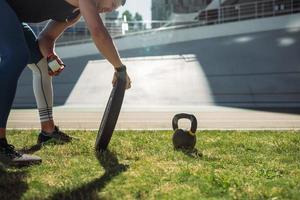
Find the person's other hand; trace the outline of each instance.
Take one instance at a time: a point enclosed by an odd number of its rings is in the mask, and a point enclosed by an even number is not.
[[[65,66],[62,67],[58,70],[54,72],[52,71],[48,71],[48,74],[51,76],[58,76],[63,70]]]
[[[57,76],[64,70],[65,66],[65,64],[63,62],[57,55],[53,54],[49,54],[47,57],[48,67],[48,74],[51,76]]]

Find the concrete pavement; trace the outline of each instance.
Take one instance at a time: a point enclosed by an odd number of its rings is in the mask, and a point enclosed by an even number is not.
[[[194,55],[179,55],[130,58],[124,59],[133,81],[133,87],[126,92],[121,114],[116,129],[171,129],[171,119],[177,113],[184,112],[196,115],[200,129],[270,129],[300,129],[300,110],[298,106],[299,102],[293,101],[276,104],[272,101],[279,101],[283,98],[293,98],[297,100],[298,91],[287,95],[283,93],[279,95],[270,97],[268,92],[284,90],[292,84],[295,91],[300,89],[291,82],[275,82],[285,77],[285,73],[273,80],[271,75],[265,83],[240,78],[240,81],[232,82],[229,86],[225,85],[226,81],[215,86],[221,91],[230,90],[239,90],[240,94],[227,93],[228,101],[218,102],[218,96],[208,80],[210,78],[202,70],[203,66]],[[54,113],[57,124],[64,129],[98,129],[103,112],[111,89],[112,68],[105,60],[89,61],[64,101],[64,105],[55,107]],[[8,123],[8,128],[32,128],[36,129],[40,127],[36,109],[14,109],[11,113]],[[248,91],[248,87],[243,86],[257,84],[259,91],[263,88],[270,88],[265,93],[259,94]],[[68,79],[64,79],[64,83],[59,85],[61,90],[54,90],[56,94],[65,94],[63,89]],[[182,126],[188,127],[190,123],[182,121]],[[296,80],[297,73],[293,72],[294,79],[289,80]],[[264,97],[263,101],[258,101],[259,97]],[[257,73],[251,78],[260,77]],[[261,104],[268,106],[266,110]],[[59,100],[59,95],[55,100]],[[292,108],[294,102],[296,106]]]
[[[252,110],[212,106],[208,106],[195,109],[187,108],[186,107],[185,112],[194,114],[197,118],[198,122],[198,129],[216,130],[226,130],[230,129],[235,130],[260,130],[264,129],[277,130],[300,130],[300,110],[292,110],[288,109],[259,111],[260,110]],[[122,110],[120,114],[116,129],[127,129],[131,130],[142,129],[152,129],[167,130],[172,129],[171,124],[172,117],[180,110],[168,111],[133,111]],[[98,108],[79,108],[55,107],[54,113],[57,124],[64,129],[68,129],[95,130],[99,128],[100,122],[103,112]],[[19,129],[23,128],[28,129],[39,129],[39,122],[37,112],[35,109],[18,109],[11,112],[8,123],[8,128],[15,129]],[[179,126],[183,128],[189,128],[190,124],[187,120],[179,120]]]

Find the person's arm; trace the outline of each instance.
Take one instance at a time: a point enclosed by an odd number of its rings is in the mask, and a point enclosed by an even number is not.
[[[66,22],[60,22],[52,20],[50,20],[46,26],[41,32],[38,37],[38,41],[40,50],[43,56],[43,57],[47,57],[50,54],[55,54],[55,43],[56,41],[59,37],[66,29],[74,24],[79,20],[81,16],[79,14],[74,20]]]
[[[80,11],[86,22],[88,28],[91,34],[93,40],[97,48],[100,52],[115,68],[119,67],[123,65],[120,58],[112,39],[103,23],[101,18],[100,17],[97,9],[94,0],[77,0],[79,1],[79,5]]]
[[[92,37],[93,40],[97,48],[102,55],[113,65],[115,69],[122,66],[123,65],[118,52],[114,44],[112,39],[103,23],[101,18],[96,7],[96,2],[93,0],[78,0],[79,4],[80,11],[85,20]],[[126,89],[129,89],[131,86],[131,81],[127,73],[126,74]],[[113,77],[112,84],[115,85],[117,79],[115,75],[117,74],[115,73]]]

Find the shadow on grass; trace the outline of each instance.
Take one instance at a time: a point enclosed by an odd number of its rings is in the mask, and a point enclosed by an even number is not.
[[[191,158],[195,159],[199,159],[203,161],[213,162],[221,160],[219,158],[206,155],[205,155],[199,150],[195,148],[192,149],[176,149],[174,150],[182,152],[186,155]]]
[[[24,147],[24,148],[19,150],[19,152],[23,153],[24,154],[32,154],[42,149],[43,146],[50,145],[64,145],[68,143],[70,143],[70,141],[66,142],[52,140],[50,141],[45,142],[47,143],[39,144],[41,143],[35,144],[33,145],[28,147]],[[77,141],[77,138],[73,138],[76,139]]]
[[[24,154],[32,154],[40,150],[41,150],[42,146],[41,144],[37,144],[33,145],[29,147],[24,147],[24,148],[19,150],[19,152],[23,153]]]
[[[27,191],[28,187],[28,186],[25,180],[26,176],[26,172],[22,170],[23,171],[8,171],[0,166],[0,199],[3,200],[10,200],[14,199],[15,200],[21,199],[22,195]]]
[[[180,151],[182,152],[188,156],[195,159],[203,158],[203,153],[197,149],[195,148],[191,149],[177,149],[175,150]]]
[[[98,196],[98,194],[110,181],[121,173],[126,171],[128,169],[128,165],[120,164],[115,154],[108,150],[102,153],[97,153],[96,156],[101,166],[105,169],[105,173],[99,178],[95,179],[95,180],[80,187],[75,189],[58,193],[55,194],[48,199],[67,200],[67,199],[74,200],[84,200],[89,199],[94,200],[98,200],[102,199]]]

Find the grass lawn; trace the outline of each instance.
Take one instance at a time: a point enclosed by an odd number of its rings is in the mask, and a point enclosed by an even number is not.
[[[34,153],[44,159],[42,165],[18,169],[14,168],[0,169],[0,199],[97,199],[248,199],[300,199],[300,132],[292,131],[273,132],[269,131],[251,131],[247,132],[233,131],[198,131],[196,148],[198,152],[191,152],[173,151],[171,139],[172,131],[115,131],[109,147],[110,151],[96,157],[93,150],[96,132],[86,131],[68,131],[69,134],[81,139],[65,145],[49,144]],[[8,139],[18,149],[35,144],[37,132],[33,131],[8,131]]]

